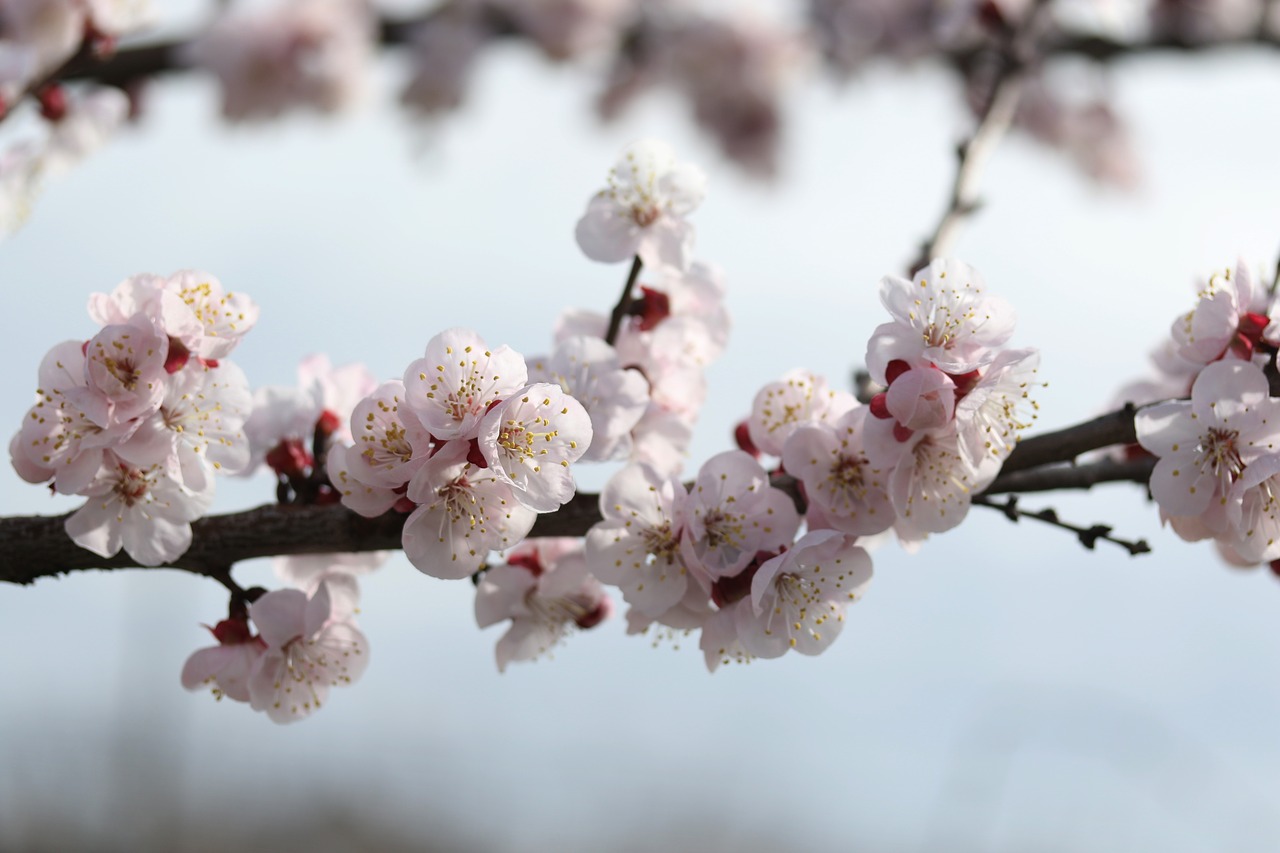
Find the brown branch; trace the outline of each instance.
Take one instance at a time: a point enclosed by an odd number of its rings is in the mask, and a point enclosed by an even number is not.
[[[1171,53],[1192,54],[1253,47],[1280,48],[1280,39],[1265,30],[1250,35],[1195,41],[1168,36],[1139,41],[1122,41],[1093,36],[1051,35],[1035,47],[1037,57],[1075,56],[1103,62]],[[176,39],[122,48],[104,59],[85,52],[79,53],[49,77],[56,81],[93,80],[103,84],[122,87],[143,79],[190,70],[185,57],[190,40]],[[416,28],[439,16],[451,13],[454,3],[444,3],[427,12],[404,18],[382,18],[378,27],[378,42],[386,47],[409,43]],[[966,46],[939,54],[940,59],[966,76],[989,54],[989,47]],[[518,31],[513,22],[491,9],[486,9],[485,24],[492,37],[517,36]]]
[[[160,568],[178,568],[229,583],[229,567],[241,561],[258,557],[400,549],[404,515],[393,513],[367,520],[340,505],[318,506],[273,504],[242,512],[206,517],[193,524],[193,544],[180,558]],[[989,495],[1016,492],[1087,489],[1099,483],[1125,481],[1145,484],[1155,461],[1149,458],[1123,462],[1108,460],[1082,465],[1069,464],[1081,453],[1114,444],[1133,443],[1133,408],[1129,407],[1082,424],[1025,440],[1013,451],[1000,476],[983,493]],[[64,533],[65,516],[0,517],[0,581],[21,584],[68,572],[89,569],[142,568],[125,553],[105,559],[79,547]],[[596,494],[580,493],[558,511],[539,516],[531,536],[581,536],[601,518]],[[795,479],[782,474],[772,484],[788,492],[803,510],[803,503]]]
[[[177,568],[216,579],[223,583],[229,566],[244,560],[272,556],[374,551],[399,549],[405,516],[394,512],[375,519],[366,519],[340,505],[318,506],[272,504],[241,512],[206,517],[193,524],[193,544],[178,560],[155,568]],[[64,531],[65,516],[0,517],[0,554],[6,555],[0,566],[0,581],[27,585],[39,578],[88,569],[145,568],[123,552],[106,559],[75,545]],[[600,518],[597,494],[581,493],[557,512],[539,516],[531,536],[581,536]]]
[[[1074,533],[1082,545],[1089,550],[1094,550],[1098,541],[1106,541],[1125,548],[1133,556],[1152,552],[1150,546],[1144,539],[1126,540],[1111,535],[1113,528],[1108,525],[1098,524],[1085,527],[1062,521],[1054,509],[1048,508],[1036,511],[1025,510],[1018,506],[1018,496],[1010,496],[1003,502],[994,501],[979,495],[973,499],[974,505],[997,509],[1011,521],[1016,523],[1025,518],[1032,519],[1048,525]]]
[[[634,258],[620,296],[611,313],[605,337],[605,342],[612,346],[616,345],[616,340],[621,328],[622,321],[630,312],[633,299],[633,291],[643,266],[640,256],[636,254]]]

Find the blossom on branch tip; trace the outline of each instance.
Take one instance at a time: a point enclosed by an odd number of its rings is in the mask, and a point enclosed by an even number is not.
[[[685,218],[700,204],[705,194],[706,177],[698,167],[676,161],[674,152],[665,142],[646,138],[629,146],[609,174],[609,186],[594,196],[577,225],[576,236],[579,247],[592,260],[614,263],[638,256],[647,268],[659,269],[665,266],[686,269],[690,266],[694,228]]]

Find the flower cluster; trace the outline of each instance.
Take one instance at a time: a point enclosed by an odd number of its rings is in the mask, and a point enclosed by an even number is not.
[[[109,294],[97,293],[89,301],[89,313],[102,329],[88,341],[68,341],[53,347],[40,365],[37,398],[10,444],[11,461],[20,476],[32,483],[51,481],[55,492],[87,496],[90,500],[66,521],[67,532],[78,545],[106,558],[123,549],[140,564],[156,565],[177,559],[191,544],[190,522],[202,515],[214,496],[213,473],[236,473],[249,463],[249,448],[242,429],[253,402],[241,369],[224,359],[257,321],[258,307],[246,296],[224,291],[218,280],[206,273],[188,270],[166,277],[139,274],[124,281]]]
[[[1248,565],[1280,559],[1280,409],[1280,401],[1272,398],[1267,371],[1274,371],[1277,347],[1280,343],[1280,306],[1243,261],[1214,273],[1201,287],[1194,308],[1173,322],[1170,339],[1158,355],[1159,379],[1125,386],[1125,401],[1141,403],[1175,397],[1191,397],[1147,406],[1134,417],[1139,448],[1158,457],[1149,486],[1164,519],[1181,538],[1191,541],[1214,539],[1229,562]]]
[[[187,659],[180,680],[189,691],[210,687],[216,697],[247,703],[279,724],[307,718],[327,702],[330,688],[349,685],[360,677],[368,663],[368,644],[352,618],[358,603],[358,591],[353,578],[337,572],[321,577],[312,593],[289,589],[261,593],[248,607],[239,609],[210,629],[219,645],[198,650]]]
[[[591,419],[581,404],[555,384],[530,381],[523,356],[506,346],[490,349],[474,331],[450,328],[430,340],[424,356],[409,365],[402,380],[386,381],[356,406],[350,420],[354,446],[336,445],[328,450],[328,475],[346,506],[371,518],[394,508],[411,512],[404,526],[403,547],[410,561],[425,574],[450,579],[469,577],[480,569],[490,551],[514,546],[529,532],[537,513],[555,510],[572,497],[575,489],[569,466],[584,455],[592,441]]]
[[[876,329],[868,347],[868,368],[884,389],[864,407],[849,393],[830,388],[821,377],[799,369],[762,388],[737,436],[743,449],[719,454],[703,466],[689,491],[673,476],[643,464],[630,465],[612,479],[601,496],[602,521],[587,534],[587,565],[596,579],[621,588],[632,631],[643,631],[655,622],[675,630],[701,630],[701,645],[710,669],[731,660],[778,656],[790,650],[819,654],[839,634],[847,605],[858,598],[871,577],[871,562],[858,538],[893,529],[904,542],[913,543],[957,525],[966,515],[972,494],[991,482],[1022,431],[1036,416],[1030,394],[1039,358],[1034,351],[1001,349],[1014,330],[1011,309],[987,293],[977,272],[958,261],[938,260],[909,280],[887,276],[881,283],[881,298],[894,320]],[[792,495],[777,487],[757,458],[764,454],[780,458],[805,512],[799,513]]]

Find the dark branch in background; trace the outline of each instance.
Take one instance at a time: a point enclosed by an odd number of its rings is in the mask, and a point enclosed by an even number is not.
[[[991,58],[996,64],[990,89],[980,109],[976,126],[972,134],[957,146],[957,165],[947,206],[937,224],[921,246],[920,254],[907,271],[908,275],[928,264],[934,258],[948,254],[961,225],[978,208],[977,185],[985,161],[1012,124],[1021,94],[1026,70],[1034,54],[1034,32],[1039,26],[1049,0],[1036,0],[1017,25],[1005,29]],[[976,57],[964,76],[970,82],[981,73],[980,59]]]
[[[1034,48],[1038,57],[1077,56],[1105,63],[1143,55],[1174,53],[1185,54],[1253,47],[1280,48],[1280,38],[1264,30],[1253,34],[1212,40],[1193,41],[1172,37],[1161,37],[1140,41],[1121,41],[1091,36],[1048,35]],[[82,51],[42,82],[90,80],[123,88],[143,79],[189,70],[185,55],[189,40],[178,39],[123,48],[105,59]],[[439,16],[450,14],[455,3],[443,3],[430,11],[403,18],[384,18],[379,22],[378,41],[385,46],[403,45],[410,41],[416,28]],[[965,47],[937,54],[941,60],[967,77],[990,52],[986,47]],[[505,37],[519,34],[513,23],[491,10],[485,21],[493,37]]]
[[[616,345],[616,341],[624,318],[630,313],[633,299],[633,291],[643,266],[641,259],[637,254],[633,260],[626,280],[619,298],[611,314],[605,338],[606,343],[612,346]]]
[[[989,507],[1000,510],[1010,521],[1017,522],[1024,518],[1028,518],[1075,533],[1081,544],[1089,550],[1094,550],[1098,541],[1107,541],[1123,547],[1133,556],[1150,552],[1151,548],[1145,540],[1130,541],[1111,536],[1111,526],[1099,524],[1086,527],[1077,526],[1060,520],[1055,510],[1048,508],[1037,511],[1030,511],[1018,507],[1018,497],[1014,494],[1002,502],[994,501],[987,497],[980,495],[973,499],[973,505]]]

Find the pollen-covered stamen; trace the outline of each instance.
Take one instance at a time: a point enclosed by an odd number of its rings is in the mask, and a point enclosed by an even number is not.
[[[146,500],[150,491],[154,484],[154,474],[145,472],[138,468],[121,464],[112,485],[112,492],[128,507],[132,507]]]
[[[1219,481],[1219,494],[1225,495],[1245,467],[1237,446],[1238,430],[1214,427],[1201,435],[1197,463],[1201,471],[1215,476]]]
[[[837,502],[858,503],[864,502],[868,494],[867,473],[869,460],[861,454],[851,456],[840,454],[831,466],[827,476],[820,486],[828,495],[833,505]]]
[[[679,535],[673,532],[670,520],[664,520],[660,525],[643,529],[640,535],[645,547],[645,552],[652,555],[659,560],[670,564],[678,562],[679,544]]]
[[[515,419],[507,419],[499,430],[497,443],[510,459],[514,459],[522,464],[539,456],[547,456],[547,448],[541,445],[551,441],[559,435],[559,431],[552,428],[550,420],[538,414],[531,422],[522,422]]]
[[[809,578],[799,574],[783,573],[774,580],[775,602],[773,609],[765,616],[765,634],[784,633],[789,639],[789,644],[794,648],[797,644],[797,635],[807,637],[815,641],[822,641],[822,627],[832,615],[838,612],[832,604],[826,601],[822,587]]]
[[[745,539],[744,515],[727,512],[721,506],[710,510],[701,519],[705,534],[700,541],[703,553],[715,551],[721,552],[723,563],[732,563],[737,560]]]

